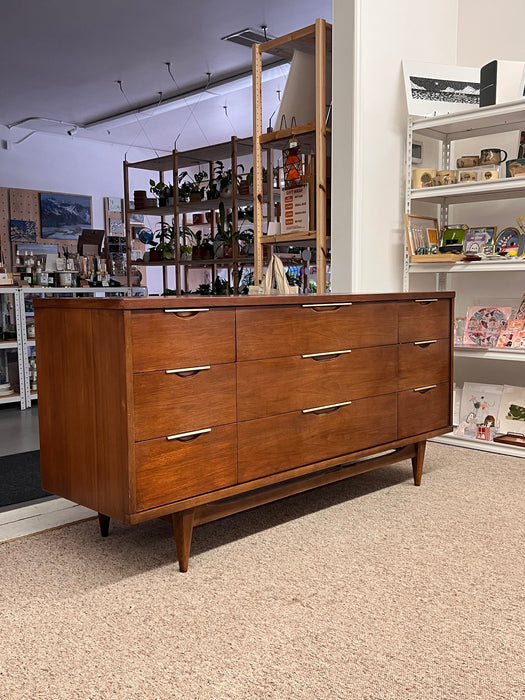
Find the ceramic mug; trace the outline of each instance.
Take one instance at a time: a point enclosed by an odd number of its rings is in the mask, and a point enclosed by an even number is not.
[[[480,156],[463,156],[457,159],[457,168],[468,168],[475,167],[479,166],[480,162]]]
[[[456,184],[458,180],[457,174],[457,170],[441,170],[437,172],[437,177],[440,178],[443,185],[447,185]]]
[[[481,149],[480,160],[481,165],[495,164],[499,164],[503,162],[507,159],[508,155],[506,151],[502,149],[497,148]]]

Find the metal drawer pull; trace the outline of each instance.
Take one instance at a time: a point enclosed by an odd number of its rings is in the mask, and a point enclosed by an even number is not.
[[[165,314],[166,313],[173,313],[177,314],[184,313],[191,313],[206,312],[210,310],[209,308],[182,308],[180,309],[164,309]]]
[[[414,342],[414,345],[419,346],[425,346],[436,343],[438,341],[436,340],[427,340],[425,341],[418,341]]]
[[[301,358],[306,359],[312,358],[311,359],[342,355],[343,354],[348,354],[352,352],[351,348],[350,349],[343,350],[328,352],[317,353],[307,354],[303,354]]]
[[[302,412],[303,414],[321,411],[324,411],[332,409],[337,409],[344,406],[349,405],[353,402],[351,401],[343,402],[329,405],[314,407],[316,408],[303,409]]]
[[[207,366],[191,367],[185,368],[165,370],[165,374],[173,374],[192,373],[196,373],[200,371],[206,370],[210,370],[212,366]]]
[[[414,299],[415,303],[426,303],[437,302],[438,300],[438,298],[430,298],[428,299]]]
[[[331,303],[321,303],[313,304],[315,303],[307,304],[301,304],[302,308],[330,307],[349,306],[350,306],[354,303],[350,302],[333,302]]]
[[[211,428],[206,428],[208,429],[204,429],[193,431],[172,435],[166,437],[167,440],[185,440],[192,438],[194,439],[200,435],[211,432]]]
[[[437,385],[435,384],[433,385],[432,385],[416,388],[413,389],[414,392],[418,392],[423,393],[437,387]]]

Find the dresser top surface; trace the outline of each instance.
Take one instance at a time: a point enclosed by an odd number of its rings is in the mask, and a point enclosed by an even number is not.
[[[435,299],[449,299],[454,297],[455,292],[434,292],[400,293],[352,294],[273,295],[239,296],[200,296],[162,297],[68,298],[40,298],[32,300],[35,308],[60,308],[120,310],[176,309],[228,308],[237,307],[300,306],[306,305],[312,306],[329,304],[333,305],[364,302],[386,302]]]

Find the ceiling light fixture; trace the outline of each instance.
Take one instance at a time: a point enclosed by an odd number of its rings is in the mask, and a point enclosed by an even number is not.
[[[186,92],[165,100],[160,103],[150,104],[143,107],[113,115],[94,121],[85,124],[85,128],[93,128],[110,124],[114,127],[121,126],[135,122],[139,119],[145,119],[201,102],[238,91],[252,86],[252,75],[250,70],[233,78],[212,82],[208,80],[205,87]],[[263,69],[262,83],[277,78],[286,78],[289,70],[289,64],[281,61]]]

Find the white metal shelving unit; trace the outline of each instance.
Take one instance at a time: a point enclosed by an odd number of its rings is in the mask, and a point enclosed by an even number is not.
[[[21,287],[16,289],[19,320],[17,327],[19,331],[18,343],[20,348],[21,368],[20,380],[21,392],[21,409],[30,408],[32,401],[38,400],[38,393],[31,390],[30,379],[30,366],[29,357],[36,355],[36,340],[27,337],[27,319],[35,314],[31,311],[26,309],[26,299],[38,296],[80,297],[91,296],[105,297],[110,296],[146,296],[146,289],[141,287],[73,287],[69,288],[41,287]]]
[[[525,100],[486,107],[470,111],[430,118],[410,117],[407,131],[405,211],[410,214],[417,203],[434,204],[439,208],[439,217],[441,225],[449,224],[449,206],[457,204],[472,204],[490,201],[520,199],[525,196],[525,177],[492,180],[485,182],[466,182],[453,185],[415,189],[411,189],[412,171],[411,155],[413,137],[423,136],[439,141],[441,146],[439,169],[449,169],[451,165],[451,147],[453,142],[478,137],[487,137],[512,131],[525,130]],[[411,275],[433,274],[434,288],[438,290],[454,289],[458,274],[476,275],[484,275],[495,272],[523,276],[525,292],[525,260],[495,260],[450,263],[430,262],[410,262],[408,252],[405,250],[403,290],[409,290]],[[525,351],[513,349],[482,349],[466,346],[455,346],[455,358],[460,359],[467,358],[472,361],[487,360],[498,363],[508,363],[522,369],[521,362],[525,361]],[[525,449],[499,443],[488,442],[450,434],[436,439],[448,444],[525,458]],[[521,371],[515,375],[521,378],[525,374]]]
[[[2,315],[4,318],[7,314],[8,295],[12,295],[12,308],[11,313],[15,315],[12,320],[16,334],[16,339],[8,340],[4,340],[0,339],[0,352],[3,356],[3,361],[8,365],[7,355],[9,351],[15,351],[17,356],[16,362],[18,370],[18,375],[19,391],[15,391],[11,394],[4,395],[0,395],[0,404],[14,404],[19,403],[22,409],[24,406],[24,374],[25,370],[24,357],[24,351],[22,343],[22,339],[23,335],[21,327],[23,320],[21,310],[19,289],[10,287],[0,287],[0,307],[2,307]],[[1,325],[0,327],[1,331],[5,330]]]

